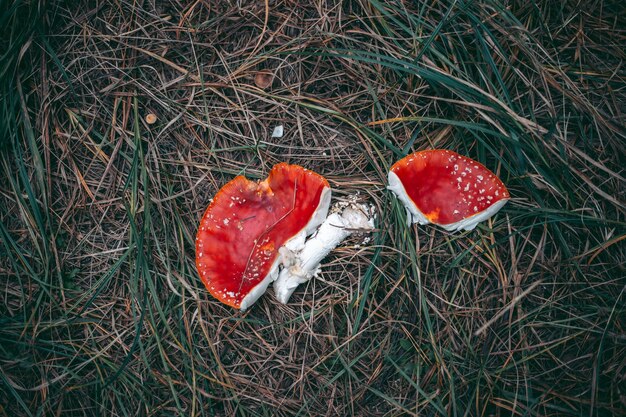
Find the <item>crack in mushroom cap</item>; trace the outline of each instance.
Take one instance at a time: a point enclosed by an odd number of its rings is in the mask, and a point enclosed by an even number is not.
[[[441,226],[448,230],[471,230],[480,222],[494,215],[510,198],[507,188],[495,174],[478,162],[449,150],[427,150],[413,153],[395,163],[389,173],[389,189],[395,193],[405,206],[411,221],[422,224],[433,223]]]
[[[201,279],[209,292],[220,301],[232,307],[245,309],[264,293],[270,282],[276,277],[279,258],[279,249],[291,239],[302,233],[311,234],[326,217],[330,201],[330,188],[326,179],[318,174],[299,166],[280,163],[272,168],[266,180],[255,182],[238,175],[218,192],[204,214],[196,238],[196,265]]]

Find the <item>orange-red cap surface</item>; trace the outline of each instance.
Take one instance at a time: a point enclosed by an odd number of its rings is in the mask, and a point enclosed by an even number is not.
[[[400,180],[408,196],[423,215],[429,222],[445,226],[456,224],[470,217],[486,211],[498,201],[510,198],[509,192],[503,183],[494,173],[478,162],[449,150],[426,150],[413,153],[400,160],[393,165],[391,170]]]
[[[278,249],[305,228],[317,210],[324,190],[330,188],[325,178],[299,166],[282,163],[273,167],[266,180],[258,182],[251,181],[242,176],[237,177],[228,183],[218,192],[204,214],[196,238],[196,265],[201,279],[210,293],[221,302],[239,309],[243,299],[270,274],[278,258]]]

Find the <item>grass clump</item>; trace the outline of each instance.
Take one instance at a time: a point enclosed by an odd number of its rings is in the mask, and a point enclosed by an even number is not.
[[[625,132],[624,11],[620,1],[519,2],[439,0],[416,2],[361,0],[332,4],[193,2],[61,2],[44,0],[3,3],[0,9],[3,57],[0,64],[2,141],[0,157],[0,415],[399,415],[624,415],[625,299]],[[378,207],[378,227],[369,245],[353,239],[326,259],[321,276],[296,292],[289,305],[278,305],[270,291],[243,315],[210,298],[196,275],[193,250],[196,226],[212,195],[236,174],[260,179],[280,160],[298,164],[327,176],[339,197],[355,192]],[[385,188],[388,166],[408,152],[435,147],[451,149],[477,159],[498,173],[514,197],[496,217],[472,232],[449,234],[430,226],[406,226],[403,210]],[[260,89],[254,82],[258,73],[272,74],[272,82]],[[271,138],[274,126],[284,124],[285,137]]]

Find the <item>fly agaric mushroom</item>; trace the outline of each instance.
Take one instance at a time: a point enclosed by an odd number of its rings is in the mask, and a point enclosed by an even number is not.
[[[413,153],[393,164],[388,176],[389,184],[388,188],[395,193],[407,210],[407,222],[423,224],[433,223],[441,226],[448,231],[471,230],[480,222],[492,217],[510,198],[507,188],[495,174],[478,162],[449,150],[427,150]]]
[[[277,278],[279,262],[279,249],[292,240],[303,240],[305,236],[314,232],[327,216],[331,195],[329,184],[322,176],[298,166],[282,163],[273,167],[266,180],[258,182],[251,181],[242,176],[237,177],[228,183],[218,192],[204,214],[196,238],[196,264],[201,279],[208,290],[215,298],[230,306],[244,310],[253,304],[265,291],[268,285]]]

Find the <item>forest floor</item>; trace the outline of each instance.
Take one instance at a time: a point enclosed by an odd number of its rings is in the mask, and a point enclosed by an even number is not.
[[[173,415],[188,416],[589,416],[626,415],[626,6],[622,0],[534,1],[467,0],[304,2],[287,1],[82,1],[22,0],[0,4],[0,416],[80,415],[133,416]],[[288,305],[278,304],[271,289],[244,313],[213,300],[200,281],[195,266],[194,239],[201,216],[217,190],[238,174],[260,180],[280,161],[301,165],[328,178],[335,202],[351,195],[376,206],[378,217],[369,241],[354,235],[325,259],[319,276],[296,290]],[[470,232],[450,233],[432,225],[407,227],[404,209],[386,188],[388,167],[410,152],[433,148],[449,149],[478,160],[500,176],[513,197],[497,215]],[[277,125],[285,126],[283,137],[271,137]]]

